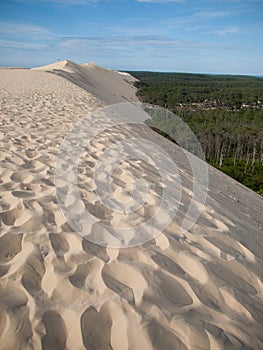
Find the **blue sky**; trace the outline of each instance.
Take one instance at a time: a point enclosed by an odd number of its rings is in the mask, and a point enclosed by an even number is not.
[[[131,0],[6,0],[0,0],[0,65],[31,67],[52,63],[59,59],[69,59],[78,63],[91,62],[114,69],[222,73],[263,75],[263,0],[250,0],[244,1],[232,0]]]

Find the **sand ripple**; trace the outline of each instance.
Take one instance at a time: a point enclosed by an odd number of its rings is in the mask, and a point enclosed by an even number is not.
[[[177,162],[183,186],[182,204],[178,210],[178,216],[160,236],[142,246],[121,250],[99,246],[80,237],[74,232],[61,213],[57,203],[54,182],[54,171],[58,147],[65,134],[75,122],[89,111],[99,106],[99,102],[87,92],[64,79],[53,74],[26,70],[1,70],[0,141],[1,183],[0,212],[0,350],[48,349],[128,350],[245,349],[263,349],[263,329],[262,216],[263,202],[261,198],[214,169],[210,169],[210,189],[205,207],[200,218],[189,232],[182,235],[179,228],[191,198],[192,178],[183,153],[179,148],[143,127],[128,126],[112,130],[93,140],[80,162],[78,178],[81,196],[85,205],[98,221],[105,220],[109,223],[119,222],[125,226],[128,220],[123,220],[115,213],[96,201],[93,190],[92,174],[96,162],[106,145],[129,136],[141,135],[161,144]],[[129,186],[132,178],[143,177],[151,184],[148,207],[140,208],[128,218],[129,222],[136,225],[146,218],[153,216],[160,200],[162,192],[153,169],[146,162],[131,160],[120,165],[113,174],[112,187],[119,201],[129,199]],[[231,198],[239,198],[238,203]],[[74,204],[69,200],[69,206]]]

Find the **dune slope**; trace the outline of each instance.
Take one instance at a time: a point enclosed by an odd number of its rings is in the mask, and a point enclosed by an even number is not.
[[[53,64],[32,69],[50,72],[57,74],[86,90],[105,104],[112,104],[127,101],[137,101],[136,90],[132,83],[137,80],[128,73],[123,73],[109,69],[102,68],[93,63],[77,64],[69,60],[65,60]]]
[[[200,217],[188,233],[182,234],[179,227],[191,199],[193,180],[190,167],[181,148],[151,131],[147,126],[126,125],[98,135],[79,163],[79,184],[82,197],[88,209],[101,220],[120,220],[117,214],[110,213],[94,199],[94,186],[91,180],[94,165],[106,144],[126,138],[138,137],[151,140],[165,149],[177,164],[183,188],[181,203],[175,220],[155,239],[135,248],[117,249],[100,246],[81,238],[70,226],[62,214],[57,203],[54,176],[58,148],[67,131],[81,118],[104,103],[115,101],[112,96],[105,98],[104,90],[109,88],[106,83],[101,92],[96,85],[94,96],[90,92],[86,72],[98,82],[103,74],[100,68],[85,66],[65,68],[65,63],[56,63],[54,67],[35,70],[1,69],[0,139],[1,184],[0,211],[0,350],[49,349],[144,350],[251,349],[258,350],[263,348],[263,319],[262,218],[263,202],[262,198],[217,170],[209,167],[209,187],[207,200]],[[150,164],[132,159],[119,165],[114,174],[112,186],[121,199],[129,194],[119,188],[126,188],[131,177],[149,179],[152,186],[149,198],[150,207],[141,209],[136,217],[131,216],[130,221],[142,220],[153,211],[160,201],[158,181]],[[116,84],[122,96],[121,86],[116,78]],[[45,72],[55,69],[58,75]],[[115,75],[120,73],[104,72]]]

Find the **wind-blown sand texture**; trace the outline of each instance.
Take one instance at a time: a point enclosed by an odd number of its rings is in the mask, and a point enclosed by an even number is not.
[[[179,228],[191,199],[193,181],[190,168],[180,147],[156,134],[147,127],[130,125],[112,130],[97,137],[81,160],[79,168],[79,184],[82,197],[89,210],[100,219],[120,220],[93,199],[92,169],[105,144],[128,137],[148,138],[163,147],[175,161],[178,167],[183,187],[182,201],[175,219],[160,236],[141,246],[125,249],[114,249],[100,246],[83,239],[68,225],[57,204],[54,177],[57,151],[63,138],[77,120],[104,103],[120,102],[130,88],[128,81],[116,100],[103,88],[103,92],[94,93],[100,100],[89,94],[87,77],[83,72],[83,67],[70,63],[71,72],[67,72],[66,61],[53,66],[58,74],[37,70],[1,69],[0,142],[1,181],[0,214],[0,350],[22,350],[26,349],[63,350],[110,350],[255,349],[263,349],[263,286],[262,251],[263,201],[261,197],[210,166],[208,197],[200,217],[190,231],[182,235]],[[140,220],[152,213],[159,202],[158,173],[144,162],[131,160],[120,165],[114,174],[113,187],[119,197],[129,195],[122,188],[127,189],[129,178],[141,176],[152,184],[149,200],[150,205],[142,210]],[[101,69],[92,67],[98,71],[98,85],[103,83]],[[107,71],[114,76],[111,86],[118,85],[115,72]],[[83,80],[77,81],[80,70]],[[131,217],[135,221],[140,219]]]
[[[127,101],[137,101],[136,93],[136,89],[133,84],[137,79],[133,77],[129,74],[99,67],[93,63],[77,64],[69,60],[65,60],[42,67],[34,68],[34,70],[38,70],[50,72],[57,74],[65,78],[84,89],[90,93],[101,101],[106,104],[112,104]]]

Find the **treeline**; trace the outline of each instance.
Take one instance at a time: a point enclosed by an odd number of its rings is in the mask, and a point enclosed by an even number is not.
[[[249,105],[259,105],[258,101],[263,104],[263,79],[255,77],[245,76],[217,75],[198,74],[176,73],[164,73],[142,72],[129,72],[139,80],[134,84],[138,89],[138,96],[142,98],[146,103],[155,104],[172,109],[181,103],[201,103],[205,101],[215,101],[220,106],[239,108],[244,104]]]
[[[259,193],[263,194],[263,110],[250,110],[228,111],[224,110],[196,111],[173,111],[186,122],[193,131],[200,143],[205,154],[206,159],[209,163],[218,168],[245,185]],[[171,114],[166,117],[156,115],[153,119],[149,120],[148,124],[163,134],[167,134],[176,141],[177,127],[178,119]]]
[[[138,94],[143,102],[160,105],[169,109],[182,118],[190,127],[197,137],[202,147],[208,162],[250,188],[263,195],[263,109],[252,107],[243,109],[239,107],[246,103],[257,103],[259,98],[263,99],[263,79],[250,77],[234,76],[215,76],[169,73],[148,73],[140,72],[133,75],[143,80],[135,84],[139,86]],[[228,105],[228,108],[214,108],[203,110],[197,110],[185,107],[177,109],[179,103],[186,103],[181,94],[182,85],[192,87],[188,92],[187,100],[190,105],[198,97],[200,102],[206,100],[208,96],[205,87],[206,82],[210,90],[209,99],[214,93],[218,94],[218,100]],[[176,119],[171,114],[166,117],[156,117],[151,122],[154,127],[173,137],[176,129]],[[241,105],[237,105],[237,100],[232,96],[241,90],[243,94]],[[204,86],[203,96],[199,86]],[[176,100],[174,96],[181,96],[181,100]],[[224,85],[226,90],[221,93]],[[176,76],[178,80],[175,84]]]

